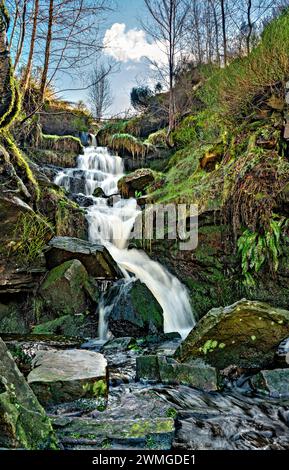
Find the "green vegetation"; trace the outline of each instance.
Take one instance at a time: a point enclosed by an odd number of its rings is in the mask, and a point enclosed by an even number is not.
[[[16,252],[19,261],[24,264],[29,264],[36,260],[43,250],[48,238],[53,232],[52,227],[46,219],[34,213],[24,213],[19,218],[15,230],[14,237],[18,240],[17,245],[13,247],[13,251]]]

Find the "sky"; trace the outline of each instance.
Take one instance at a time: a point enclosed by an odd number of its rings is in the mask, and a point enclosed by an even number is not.
[[[150,84],[152,80],[152,72],[150,64],[147,58],[154,60],[161,60],[163,55],[157,44],[153,43],[142,28],[141,23],[141,19],[146,17],[146,13],[143,0],[115,0],[116,7],[114,11],[109,13],[102,27],[101,36],[103,43],[106,47],[103,54],[103,61],[110,63],[115,64],[114,72],[110,75],[111,86],[114,100],[109,112],[110,115],[117,115],[130,108],[130,92],[133,86],[144,84]],[[88,91],[79,91],[77,92],[69,92],[65,94],[64,98],[76,102],[82,100],[89,104]]]

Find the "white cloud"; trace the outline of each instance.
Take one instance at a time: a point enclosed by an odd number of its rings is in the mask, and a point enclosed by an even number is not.
[[[114,23],[111,28],[106,30],[103,41],[103,44],[106,48],[105,53],[118,61],[124,62],[133,61],[139,62],[143,58],[147,58],[153,61],[162,62],[165,60],[165,55],[160,46],[157,42],[149,43],[147,39],[145,31],[136,29],[131,29],[126,31],[126,25],[123,23]]]

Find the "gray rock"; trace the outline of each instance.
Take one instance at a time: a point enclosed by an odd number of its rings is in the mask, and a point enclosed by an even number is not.
[[[275,398],[284,397],[289,397],[289,369],[275,369],[273,370],[262,370],[256,375],[250,379],[251,384],[256,391],[267,394],[271,397]]]
[[[37,353],[33,361],[33,369],[28,376],[27,380],[33,390],[41,403],[46,405],[60,403],[67,401],[72,401],[81,398],[94,398],[105,399],[107,396],[107,362],[101,354],[95,352],[73,349],[72,350],[60,351],[55,350],[51,351],[41,351]]]
[[[149,382],[158,382],[173,385],[186,385],[206,391],[215,391],[219,389],[219,380],[218,373],[216,369],[199,360],[186,364],[179,363],[170,357],[149,355],[147,356],[139,356],[136,360],[136,380],[145,380]]]
[[[40,405],[34,394],[17,367],[6,347],[3,341],[0,338],[0,355],[1,359],[0,364],[0,447],[9,448],[35,449],[56,448],[56,441],[50,421],[47,417],[44,410]]]
[[[52,269],[68,260],[77,259],[84,265],[89,275],[96,278],[101,279],[114,280],[123,277],[121,272],[116,263],[106,248],[102,245],[90,243],[90,242],[76,238],[64,237],[54,237],[49,243],[49,247],[45,254],[48,269]]]

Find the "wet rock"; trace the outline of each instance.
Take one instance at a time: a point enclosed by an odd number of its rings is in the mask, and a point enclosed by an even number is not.
[[[273,370],[263,370],[261,371],[250,379],[251,384],[256,391],[267,394],[271,397],[275,398],[284,397],[289,398],[289,369],[275,369]]]
[[[160,382],[160,374],[158,356],[154,355],[146,355],[137,357],[136,362],[136,380],[138,381],[142,379],[146,381],[153,382]]]
[[[68,260],[77,259],[84,265],[89,275],[96,278],[101,279],[114,280],[122,277],[120,270],[108,251],[103,245],[95,244],[80,239],[67,237],[54,237],[49,243],[49,247],[45,254],[48,269],[52,269]]]
[[[5,448],[40,449],[56,448],[56,439],[50,422],[31,389],[20,372],[2,340],[0,338],[0,355],[1,359],[0,364],[0,447]]]
[[[93,192],[93,196],[98,198],[103,197],[105,197],[106,196],[102,188],[101,187],[97,187]]]
[[[77,150],[74,152],[68,152],[68,153],[60,151],[46,149],[42,149],[33,150],[33,156],[37,161],[39,165],[52,165],[57,167],[68,168],[72,168],[76,167],[77,163],[77,157],[79,153]]]
[[[65,449],[101,449],[106,448],[119,449],[123,448],[152,449],[170,450],[175,430],[173,418],[121,419],[115,420],[111,419],[101,420],[97,420],[81,418],[55,418],[53,424],[61,443]]]
[[[94,205],[94,201],[92,197],[90,196],[85,196],[81,194],[72,194],[71,199],[81,206],[84,207],[89,207],[93,205]]]
[[[115,338],[109,341],[103,345],[103,351],[115,351],[115,352],[129,349],[137,344],[135,338],[129,337],[122,337],[120,338]]]
[[[77,258],[73,260],[67,261],[51,270],[46,277],[39,290],[40,295],[44,301],[46,308],[48,308],[53,312],[55,316],[72,315],[81,314],[96,308],[98,297],[97,287],[92,285],[87,272],[84,266]]]
[[[106,399],[108,390],[107,383],[107,362],[101,354],[83,350],[71,349],[73,350],[59,351],[55,350],[51,351],[42,351],[37,353],[33,361],[33,369],[28,376],[27,380],[33,390],[41,403],[45,405],[72,401],[81,398],[93,398]]]
[[[202,361],[194,361],[190,363],[184,364],[179,363],[170,357],[159,356],[139,356],[136,360],[136,376],[137,380],[141,379],[149,381],[172,385],[188,385],[206,391],[215,391],[219,389],[218,381],[219,382],[217,370]]]
[[[150,334],[163,333],[163,314],[162,309],[146,285],[138,281],[131,280],[128,282],[120,282],[111,287],[105,295],[105,305],[110,305],[107,314],[108,328],[115,337],[131,336],[136,337],[141,337]]]
[[[275,308],[267,304],[255,301],[242,300],[230,306],[212,309],[198,323],[177,351],[175,357],[182,362],[186,362],[190,359],[203,358],[208,363],[222,370],[230,365],[247,368],[261,368],[271,366],[274,361],[274,355],[280,342],[289,335],[289,311]]]
[[[118,188],[120,193],[124,198],[135,197],[137,193],[144,192],[147,186],[154,182],[154,175],[152,170],[148,169],[139,169],[132,173],[127,176],[125,176],[119,180],[118,184]],[[140,195],[138,193],[138,198]]]

